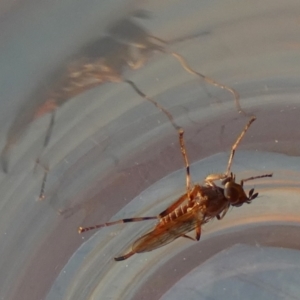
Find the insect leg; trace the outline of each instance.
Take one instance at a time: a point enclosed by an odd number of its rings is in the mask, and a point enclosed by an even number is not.
[[[37,199],[42,200],[45,198],[45,187],[47,179],[48,171],[46,171],[45,170],[44,175],[41,188],[39,198]]]
[[[1,162],[2,168],[4,173],[8,173],[9,163],[9,153],[11,148],[13,144],[8,142],[7,142],[1,153]]]
[[[176,124],[173,117],[166,109],[156,102],[156,101],[145,94],[139,89],[133,81],[125,79],[124,82],[129,84],[135,91],[140,96],[153,104],[165,114],[168,118],[172,124],[174,128],[178,131],[181,130],[181,127]]]
[[[231,149],[231,151],[228,162],[226,172],[222,174],[212,174],[208,175],[205,179],[205,181],[207,184],[212,186],[213,185],[213,181],[220,180],[224,180],[223,183],[224,185],[226,181],[226,180],[232,178],[234,179],[234,175],[229,173],[231,172],[230,171],[235,151],[239,144],[242,139],[252,123],[256,120],[256,116],[252,116],[248,123],[247,123],[245,127],[241,133],[238,137],[236,141],[233,145]],[[269,176],[262,176],[265,177],[271,177]],[[246,180],[252,180],[250,179],[252,178],[248,179]],[[253,178],[254,179],[257,177]]]
[[[40,192],[38,200],[42,200],[45,199],[45,187],[46,183],[49,170],[49,167],[47,166],[45,166],[41,163],[39,157],[36,161],[36,166],[37,164],[41,165],[44,170],[44,174],[43,178]]]
[[[190,176],[190,169],[185,147],[184,143],[184,139],[183,136],[184,132],[182,128],[176,124],[174,120],[172,115],[163,107],[156,102],[156,101],[149,97],[140,90],[135,84],[135,83],[129,80],[124,80],[124,82],[128,83],[139,95],[152,103],[166,115],[172,124],[175,129],[179,132],[179,140],[181,152],[183,156],[186,167],[186,186],[187,190],[188,198],[190,198],[191,183]]]
[[[184,234],[180,236],[188,239],[189,239],[193,241],[197,241],[197,239],[191,237],[185,234]]]
[[[51,118],[46,134],[43,146],[44,148],[47,147],[48,144],[51,136],[55,120],[55,109],[51,114]]]
[[[153,217],[144,217],[128,218],[115,221],[101,224],[92,226],[90,227],[79,227],[78,229],[78,233],[86,232],[87,231],[104,227],[111,226],[117,224],[127,223],[132,222],[137,222],[141,221],[159,219],[159,217],[155,216],[151,216]]]
[[[181,129],[179,131],[179,140],[181,152],[182,153],[185,164],[186,170],[186,185],[187,195],[190,201],[191,199],[191,194],[190,196],[191,190],[191,184],[190,171],[190,167],[186,151],[186,148],[184,144],[184,140],[183,135],[184,135],[184,131],[185,130]]]
[[[121,261],[125,260],[135,254],[135,252],[131,251],[130,252],[124,255],[119,257],[115,257],[114,260],[117,261]]]
[[[211,78],[193,70],[188,64],[184,58],[184,57],[179,54],[175,52],[168,52],[168,51],[164,49],[164,52],[166,52],[170,54],[177,59],[185,70],[189,73],[197,76],[204,80],[206,82],[222,89],[224,89],[231,93],[234,97],[236,103],[236,107],[239,113],[241,113],[245,115],[247,115],[243,110],[240,105],[240,100],[239,102],[240,97],[237,91],[227,86],[217,82]]]
[[[219,214],[216,216],[218,220],[222,220],[228,211],[228,210],[230,206],[231,205],[227,205],[227,206],[223,211],[221,215]]]
[[[49,168],[44,166],[40,163],[40,158],[38,157],[36,161],[36,164],[40,164],[44,169],[44,175],[41,188],[40,193],[38,200],[42,200],[45,199],[45,189]],[[50,140],[55,120],[55,110],[53,110],[51,114],[51,118],[50,121],[46,134],[43,146],[43,148],[46,148]]]
[[[186,187],[189,200],[190,198],[191,185],[190,174],[190,168],[186,152],[186,149],[184,143],[184,139],[183,137],[184,131],[181,127],[176,124],[174,120],[172,115],[163,107],[154,100],[142,92],[135,84],[135,83],[130,80],[124,80],[124,82],[128,83],[140,96],[149,101],[153,104],[164,113],[168,118],[172,124],[175,129],[179,132],[179,139],[181,152],[183,156],[186,167]],[[167,211],[173,210],[173,206],[172,206],[166,210],[169,210]],[[178,206],[175,202],[175,207]]]
[[[150,34],[148,34],[148,38],[149,38],[162,44],[166,46],[167,45],[173,45],[187,41],[193,39],[197,38],[201,36],[206,35],[210,32],[207,31],[203,31],[195,33],[189,35],[177,38],[175,38],[171,40],[165,40]],[[157,44],[156,47],[158,47]]]
[[[195,238],[198,242],[200,240],[201,234],[201,226],[200,222],[197,223],[196,232],[196,238]]]
[[[248,123],[247,123],[245,127],[241,133],[238,137],[236,141],[233,145],[231,149],[230,157],[229,158],[227,168],[225,174],[226,176],[224,177],[228,177],[229,176],[232,163],[235,152],[236,149],[242,139],[252,123],[256,120],[256,117],[254,116],[252,116]]]
[[[181,235],[181,237],[187,238],[193,241],[199,241],[201,236],[201,225],[200,220],[198,220],[195,230],[196,230],[196,234],[195,238],[193,238],[185,234]]]

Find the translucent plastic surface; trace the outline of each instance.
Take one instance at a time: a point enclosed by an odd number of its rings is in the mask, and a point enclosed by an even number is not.
[[[297,299],[299,288],[295,278],[299,271],[299,233],[300,209],[299,194],[300,116],[299,84],[300,74],[299,1],[183,1],[62,1],[25,1],[1,7],[0,62],[0,148],[9,150],[4,153],[8,171],[0,173],[0,299],[17,300],[64,299],[175,299],[184,294],[186,299],[197,299],[201,296],[211,299],[251,299]],[[121,226],[114,226],[81,235],[77,233],[78,226],[88,226],[122,218],[158,214],[185,191],[185,172],[176,132],[166,115],[135,92],[124,80],[130,80],[147,95],[154,99],[172,114],[176,123],[184,128],[186,147],[190,161],[193,183],[201,183],[209,173],[224,172],[231,146],[252,114],[257,117],[237,150],[232,169],[239,179],[272,171],[273,177],[246,183],[246,192],[254,187],[260,194],[251,204],[230,210],[222,221],[215,220],[204,226],[200,242],[181,239],[152,252],[135,255],[124,262],[114,262],[114,257],[125,253],[135,239],[154,226],[155,220]],[[117,45],[129,46],[133,60],[125,63],[110,79],[59,104],[48,145],[43,147],[51,115],[42,109],[47,91],[53,91],[56,78],[75,56],[97,40],[101,49],[108,36]],[[143,49],[143,40],[134,40],[128,24],[133,24],[147,35],[170,41],[168,48],[182,55],[193,69],[238,91],[240,95],[240,105],[247,115],[238,114],[233,95],[226,90],[208,84],[184,70],[172,56],[155,49]],[[38,201],[44,175],[43,165],[49,169],[45,186],[45,200]],[[116,24],[125,24],[123,30],[115,31]],[[106,59],[113,53],[108,46]],[[122,51],[114,58],[122,60]]]

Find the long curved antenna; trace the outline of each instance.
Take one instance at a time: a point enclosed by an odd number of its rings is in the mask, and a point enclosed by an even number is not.
[[[242,187],[243,185],[243,183],[247,181],[258,179],[260,178],[271,177],[273,176],[273,173],[269,173],[271,174],[267,174],[255,176],[244,179],[242,179],[240,183],[241,185]]]

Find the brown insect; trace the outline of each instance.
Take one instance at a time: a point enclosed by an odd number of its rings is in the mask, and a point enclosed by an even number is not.
[[[116,221],[88,227],[79,227],[78,233],[80,233],[95,229],[122,223],[134,222],[157,219],[158,223],[151,231],[139,238],[133,243],[131,251],[114,259],[117,261],[125,260],[136,253],[148,252],[163,246],[171,242],[180,237],[188,238],[192,240],[199,241],[201,234],[201,226],[205,224],[214,218],[221,220],[226,214],[230,206],[239,207],[245,203],[249,203],[259,195],[255,193],[253,187],[246,196],[243,186],[244,182],[265,177],[272,177],[272,174],[266,174],[252,177],[241,180],[239,184],[235,182],[235,175],[230,171],[235,151],[241,140],[252,123],[257,118],[253,117],[248,122],[232,147],[227,166],[226,172],[221,174],[212,174],[206,177],[203,186],[199,184],[192,186],[190,175],[190,168],[183,137],[184,131],[179,129],[179,141],[186,168],[186,193],[180,197],[171,205],[157,216],[128,218]],[[194,239],[186,234],[193,230],[197,231]],[[214,182],[221,179],[223,187],[217,186]]]
[[[165,113],[175,128],[179,130],[172,117],[166,110],[155,101],[140,90],[134,82],[123,77],[123,74],[126,69],[136,70],[142,67],[151,54],[156,51],[170,54],[177,59],[185,70],[190,73],[197,76],[206,82],[228,91],[234,96],[238,112],[243,112],[239,103],[239,95],[235,90],[212,79],[198,72],[194,71],[180,54],[167,50],[165,46],[180,42],[193,38],[201,34],[196,34],[183,38],[167,42],[159,38],[152,35],[135,22],[134,22],[131,17],[127,17],[116,23],[107,30],[107,36],[101,38],[82,48],[80,52],[71,58],[69,62],[46,79],[50,84],[48,89],[39,86],[32,98],[33,102],[24,104],[8,132],[6,144],[3,149],[1,155],[1,162],[3,171],[8,173],[8,166],[9,154],[12,148],[24,133],[30,124],[37,119],[49,113],[51,114],[50,122],[44,139],[43,148],[47,146],[49,142],[55,120],[55,113],[58,108],[71,99],[84,92],[108,82],[123,83],[129,84],[137,94],[153,104]],[[134,17],[145,18],[145,14],[137,13]]]

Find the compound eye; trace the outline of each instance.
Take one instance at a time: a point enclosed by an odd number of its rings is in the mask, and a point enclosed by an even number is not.
[[[225,185],[224,192],[224,196],[229,200],[230,204],[236,206],[240,203],[242,205],[246,200],[247,202],[248,198],[245,193],[241,185],[237,184],[233,182],[229,182]]]
[[[229,182],[228,184],[225,185],[224,194],[226,198],[227,199],[229,200],[231,204],[237,203],[239,199],[239,195],[240,195],[238,188],[234,186],[231,186]]]

